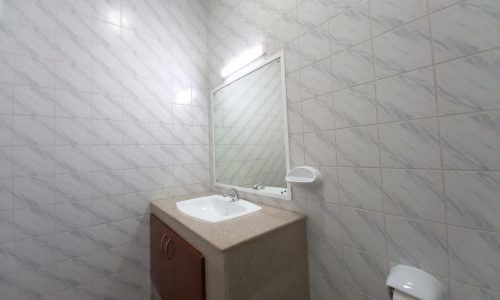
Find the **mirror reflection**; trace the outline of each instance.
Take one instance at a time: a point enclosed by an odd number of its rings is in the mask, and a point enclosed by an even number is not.
[[[215,184],[219,186],[230,186],[249,191],[288,198],[288,188],[285,177],[288,168],[286,113],[286,103],[284,99],[281,58],[277,58],[229,84],[213,91],[214,161],[214,170]]]

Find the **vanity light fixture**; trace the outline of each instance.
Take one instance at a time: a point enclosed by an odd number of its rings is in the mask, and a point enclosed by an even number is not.
[[[260,45],[255,47],[248,49],[243,52],[238,56],[227,63],[225,67],[221,71],[221,76],[224,78],[234,73],[243,67],[262,56],[265,52],[264,45]]]

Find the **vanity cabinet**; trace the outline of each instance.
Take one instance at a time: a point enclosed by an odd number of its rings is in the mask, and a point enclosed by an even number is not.
[[[152,214],[150,220],[150,260],[151,268],[150,272],[152,282],[162,300],[205,300],[205,260],[203,255],[189,244],[171,229]]]

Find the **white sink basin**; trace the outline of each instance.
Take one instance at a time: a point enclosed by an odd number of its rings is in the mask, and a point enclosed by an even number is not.
[[[240,200],[232,202],[230,198],[219,195],[211,195],[213,196],[208,196],[177,202],[176,205],[179,210],[185,214],[198,219],[214,223],[231,219],[246,215],[257,211],[261,209],[261,207],[244,200]]]

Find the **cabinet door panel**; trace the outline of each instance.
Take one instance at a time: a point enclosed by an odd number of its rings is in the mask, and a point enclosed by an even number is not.
[[[195,300],[205,300],[205,277],[204,266],[205,264],[203,255],[198,251],[186,242],[179,236],[176,235],[173,240],[174,256],[170,256],[170,251],[167,251],[173,262],[176,275],[176,299]]]
[[[153,215],[151,215],[150,229],[151,233],[150,256],[151,254],[151,279],[163,300],[205,300],[205,264],[203,255],[189,244],[172,230]]]
[[[167,259],[167,257],[164,253],[164,250],[169,238],[172,239],[172,232],[158,219],[151,214],[150,223],[150,265],[151,279],[162,299],[167,299],[171,300],[175,299],[175,276],[174,265],[172,261]]]

